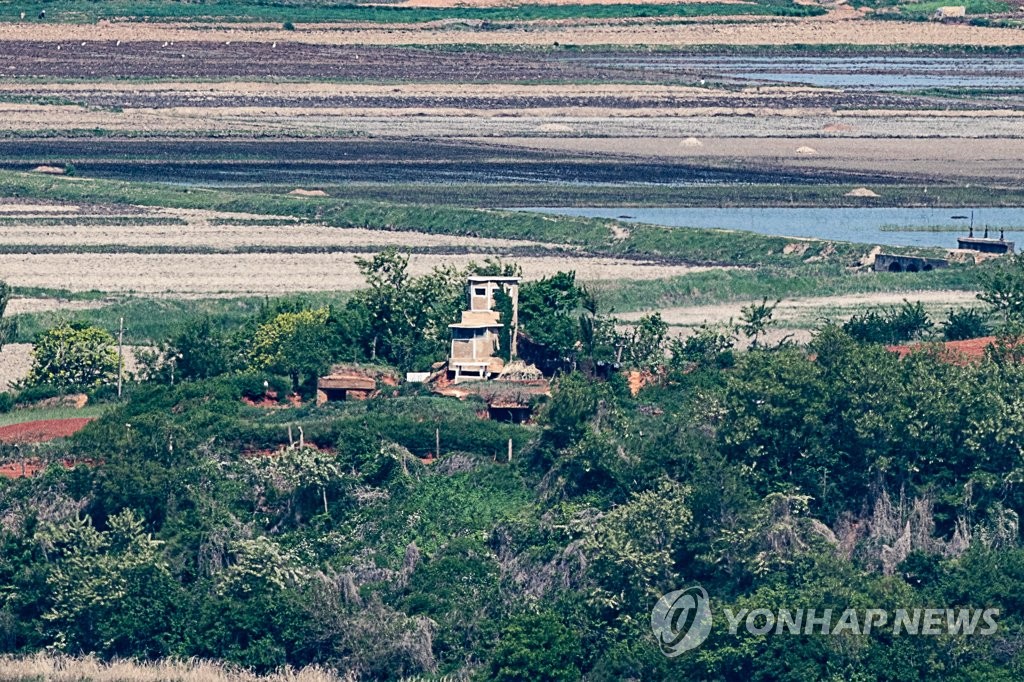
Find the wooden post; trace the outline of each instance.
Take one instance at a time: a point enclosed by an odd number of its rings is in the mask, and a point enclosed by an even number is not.
[[[513,442],[512,438],[508,438],[508,443],[507,462],[511,464],[513,457]]]
[[[439,426],[435,430],[435,452],[434,454],[435,458],[439,458],[440,454],[440,447]]]
[[[123,360],[123,344],[124,318],[120,317],[119,325],[118,344],[118,366],[117,389],[117,395],[120,400],[122,394]]]

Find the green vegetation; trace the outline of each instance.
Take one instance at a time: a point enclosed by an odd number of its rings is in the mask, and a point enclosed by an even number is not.
[[[34,477],[0,482],[0,655],[69,650],[109,659],[214,658],[262,672],[312,664],[367,680],[466,678],[496,680],[786,680],[877,679],[1012,680],[1024,675],[1024,659],[1015,645],[1024,630],[1019,514],[1024,510],[1020,454],[1024,423],[1018,400],[1024,369],[1017,347],[1024,259],[1013,259],[987,275],[984,293],[1002,342],[976,363],[950,363],[928,350],[902,358],[833,325],[824,325],[808,349],[763,340],[775,312],[770,299],[746,307],[738,327],[754,349],[739,353],[724,333],[709,329],[666,352],[665,328],[656,315],[621,333],[567,273],[521,289],[522,336],[561,365],[533,424],[511,425],[480,419],[483,402],[430,396],[422,386],[405,385],[366,401],[258,407],[246,402],[292,386],[290,359],[318,346],[299,328],[342,324],[326,359],[361,356],[368,342],[396,358],[444,356],[444,345],[422,345],[397,322],[414,313],[424,290],[443,303],[462,286],[443,271],[409,279],[397,254],[385,253],[363,264],[372,287],[340,309],[271,306],[238,326],[219,331],[200,319],[166,344],[180,363],[175,378],[157,371],[74,437],[37,453],[55,465]],[[992,635],[895,636],[890,627],[843,635],[729,633],[723,609],[999,609]],[[704,586],[716,615],[709,639],[682,659],[664,657],[649,626],[651,609],[662,594],[691,585]],[[649,369],[654,382],[634,396],[621,373],[608,370],[616,355],[626,368]],[[878,314],[902,329],[923,329],[920,311],[907,308]],[[489,273],[513,272],[513,266],[488,262]],[[261,366],[229,368],[232,358]],[[0,448],[0,462],[18,456]]]
[[[975,309],[948,310],[947,318],[943,323],[943,338],[947,341],[965,340],[984,337],[988,336],[991,332],[990,326],[983,312]]]
[[[207,316],[220,328],[238,325],[255,314],[267,304],[267,298],[251,296],[230,298],[190,299],[127,297],[98,301],[102,307],[76,311],[72,314],[64,311],[52,311],[19,315],[12,318],[18,321],[18,334],[14,337],[18,342],[30,343],[42,332],[70,318],[109,330],[116,330],[121,317],[126,320],[125,341],[131,344],[153,343],[168,338],[187,320],[194,317]],[[339,305],[349,298],[351,294],[326,292],[285,298],[303,307],[320,307],[326,305]],[[49,297],[73,300],[91,300],[102,299],[107,295],[95,295],[90,292],[75,294],[59,291],[24,289],[18,288],[18,295]]]
[[[91,390],[115,382],[120,369],[115,338],[103,328],[76,323],[62,323],[41,334],[34,343],[32,352],[33,360],[32,368],[25,382],[26,387],[52,386],[62,391]]]
[[[1001,206],[1015,207],[1024,202],[1024,191],[1010,187],[988,187],[984,186],[887,184],[872,186],[882,196],[868,200],[845,196],[856,186],[848,184],[817,183],[811,184],[768,184],[751,183],[668,186],[628,184],[576,185],[490,183],[458,183],[452,184],[355,182],[342,185],[322,184],[323,188],[332,195],[408,203],[440,203],[455,206],[501,208],[546,206],[633,207],[951,207]],[[289,192],[293,186],[262,185],[261,191]]]
[[[612,236],[607,221],[551,217],[528,214],[350,200],[327,197],[301,197],[174,187],[149,183],[132,183],[82,178],[73,180],[10,172],[0,172],[0,192],[53,199],[102,202],[183,208],[202,208],[214,210],[291,216],[339,227],[363,227],[388,230],[408,229],[423,232],[517,238],[527,240],[544,240],[560,243],[599,245]]]
[[[37,407],[17,408],[0,414],[0,427],[33,421],[96,417],[100,416],[111,407],[106,404],[93,404],[81,408],[65,407]]]
[[[951,3],[940,0],[927,0],[920,2],[907,2],[903,0],[854,0],[850,5],[856,7],[869,7],[876,10],[875,17],[888,19],[895,18],[901,18],[913,20],[924,20],[931,19],[939,7],[947,6]],[[1000,0],[966,0],[957,3],[966,6],[966,14],[971,15],[996,14],[1012,11],[1012,4]]]
[[[872,310],[854,316],[842,325],[842,330],[853,339],[862,343],[885,344],[899,344],[925,338],[934,325],[920,302],[912,304],[905,301],[902,305],[889,307],[880,311]]]
[[[83,0],[29,0],[22,3],[7,2],[0,19],[15,21],[22,9],[34,18],[42,8],[46,10],[46,21],[83,22],[129,17],[150,20],[261,21],[283,22],[286,30],[296,23],[347,22],[413,23],[453,19],[502,22],[583,18],[610,19],[645,17],[735,16],[814,16],[825,13],[821,7],[796,4],[788,0],[758,0],[754,3],[739,5],[725,3],[606,5],[571,4],[563,5],[522,5],[514,7],[477,8],[463,7],[444,9],[416,8],[368,4],[324,2],[281,3],[256,0],[208,0],[202,3],[110,0],[100,3]]]

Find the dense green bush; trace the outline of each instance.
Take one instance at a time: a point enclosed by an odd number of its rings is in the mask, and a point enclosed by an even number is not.
[[[22,388],[16,392],[15,400],[19,404],[28,404],[56,397],[65,394],[66,390],[55,385],[49,384],[39,384]]]
[[[947,318],[943,323],[943,336],[945,340],[950,341],[964,340],[985,337],[991,333],[984,314],[979,310],[971,308],[964,308],[957,310],[953,309],[949,310]]]

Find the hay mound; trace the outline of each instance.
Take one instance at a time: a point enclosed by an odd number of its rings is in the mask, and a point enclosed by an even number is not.
[[[814,155],[818,153],[816,149],[808,146],[801,146],[796,149],[796,153],[802,155]]]
[[[695,137],[689,137],[681,141],[681,146],[688,147],[702,147],[703,143]]]
[[[61,167],[49,166],[45,165],[41,165],[32,169],[32,172],[45,174],[58,175],[65,175],[65,169]]]
[[[297,188],[288,193],[291,195],[302,196],[306,196],[325,197],[329,195],[323,190],[309,190]]]
[[[510,362],[505,366],[497,378],[499,380],[513,380],[526,381],[543,379],[543,375],[538,368],[533,365],[517,359]]]
[[[845,194],[845,196],[850,197],[855,197],[876,198],[880,196],[880,195],[873,191],[865,187],[860,187],[850,191]]]

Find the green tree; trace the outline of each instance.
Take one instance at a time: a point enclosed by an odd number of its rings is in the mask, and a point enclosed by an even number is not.
[[[687,370],[691,366],[698,368],[722,368],[732,366],[736,360],[733,352],[736,342],[736,337],[703,324],[696,332],[684,340],[676,338],[669,341],[670,366],[673,371],[680,372]]]
[[[584,290],[576,285],[575,272],[560,272],[553,276],[525,284],[521,287],[519,311],[520,331],[524,341],[521,353],[525,358],[548,372],[571,366],[577,354],[577,345],[580,340],[580,327],[579,320],[581,309],[589,298]]]
[[[304,377],[307,381],[314,378],[327,369],[331,358],[331,346],[328,336],[327,321],[330,313],[327,308],[295,312],[282,312],[257,327],[244,356],[247,366],[253,370],[268,370],[288,375],[292,380],[293,390],[298,390]]]
[[[155,366],[152,371],[159,378],[167,380],[173,377],[182,380],[194,380],[211,378],[228,372],[232,367],[232,354],[228,338],[222,329],[216,325],[210,316],[204,315],[188,321],[163,345],[155,359]]]
[[[162,635],[170,629],[170,619],[175,601],[176,586],[160,553],[160,542],[153,539],[145,532],[142,520],[130,509],[108,519],[108,531],[98,531],[88,518],[78,518],[40,530],[37,538],[48,550],[52,563],[46,581],[51,593],[52,607],[43,618],[52,626],[55,648],[71,652],[92,651],[105,655],[136,656],[167,655]]]
[[[65,322],[54,327],[40,335],[32,349],[33,363],[29,376],[24,380],[27,386],[50,385],[63,389],[90,389],[115,382],[119,371],[118,358],[113,336],[104,329],[75,322]]]
[[[512,620],[503,630],[490,662],[491,679],[497,682],[572,682],[581,678],[578,666],[580,646],[577,634],[566,627],[557,616],[547,610],[538,614],[523,615]]]
[[[600,585],[595,595],[601,604],[616,611],[634,611],[671,588],[677,574],[676,564],[691,531],[692,515],[688,502],[690,489],[672,480],[663,480],[657,488],[632,494],[628,502],[613,509],[600,519],[585,543],[591,562],[590,572]]]
[[[511,347],[513,312],[513,302],[511,296],[502,288],[495,290],[494,299],[494,305],[495,309],[499,314],[499,321],[502,325],[499,331],[498,351],[499,357],[508,362],[511,358]]]
[[[982,291],[977,297],[991,306],[994,313],[998,315],[1005,324],[1024,322],[1024,256],[1015,255],[982,272]]]
[[[466,271],[451,267],[436,268],[426,275],[416,278],[408,275],[408,257],[390,248],[369,259],[357,258],[356,262],[368,285],[367,289],[359,293],[350,305],[354,312],[366,318],[364,343],[367,356],[373,360],[380,359],[406,369],[422,368],[445,356],[449,335],[448,325],[457,320],[464,305]]]
[[[897,344],[924,338],[934,326],[921,302],[911,303],[905,300],[901,305],[882,310],[870,310],[859,315],[855,315],[843,325],[843,330],[853,338],[863,343]]]
[[[958,309],[950,309],[947,314],[947,318],[943,323],[943,336],[946,341],[952,341],[972,339],[988,336],[990,332],[985,315],[979,310],[972,308],[962,308]]]
[[[668,326],[657,312],[644,316],[632,327],[624,345],[624,359],[628,366],[640,369],[657,369],[665,363],[665,346],[668,334]]]
[[[753,303],[741,309],[740,323],[736,326],[736,331],[744,334],[750,341],[751,348],[757,348],[763,335],[777,322],[774,318],[774,311],[781,300],[776,300],[773,304],[768,304],[768,298],[764,297],[761,303]]]

